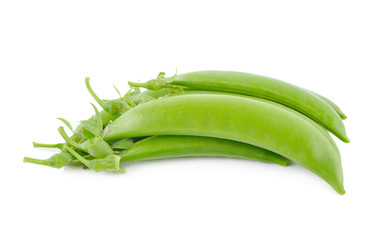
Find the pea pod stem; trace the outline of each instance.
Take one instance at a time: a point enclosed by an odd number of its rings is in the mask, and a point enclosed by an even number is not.
[[[79,165],[79,162],[75,161],[73,156],[67,152],[66,151],[62,151],[62,152],[55,154],[49,158],[47,159],[39,159],[26,157],[24,158],[24,162],[32,163],[42,165],[48,166],[56,168],[62,168],[63,166],[70,165]]]
[[[50,162],[46,159],[39,159],[27,157],[24,157],[23,161],[25,162],[32,163],[40,165],[49,166],[51,166]]]
[[[155,79],[153,79],[144,83],[138,82],[128,82],[131,87],[138,87],[145,88],[153,90],[158,90],[164,88],[169,88],[174,90],[181,91],[184,89],[182,88],[184,87],[171,84],[170,84],[165,80],[168,80],[174,78],[177,74],[170,78],[166,78],[164,72],[160,72],[157,78]]]
[[[88,77],[86,78],[85,79],[85,83],[87,88],[89,92],[95,100],[105,111],[110,112],[109,106],[97,96],[97,95],[93,90],[91,87],[90,82],[90,78]]]
[[[61,149],[63,148],[63,144],[62,143],[54,144],[45,144],[41,143],[33,142],[33,146],[35,147],[46,148],[54,148]]]
[[[76,142],[67,135],[63,127],[61,127],[63,126],[59,127],[58,131],[63,138],[66,142],[66,143],[70,145],[70,146],[82,151],[87,152],[88,152],[88,149],[84,147],[80,144]]]
[[[68,151],[68,152],[81,162],[83,164],[88,167],[89,165],[89,161],[84,158],[78,153],[72,149],[72,148],[65,144],[64,146],[64,150]]]
[[[124,97],[124,98],[127,102],[132,108],[136,106],[136,105],[132,100],[131,98],[130,100],[129,94],[125,94]]]
[[[46,159],[39,159],[27,157],[24,157],[23,162],[27,163],[31,163],[40,165],[47,166],[55,168],[61,168],[66,165],[71,166],[79,166],[80,164],[76,162],[71,162],[70,159],[68,161],[60,163],[58,159],[55,159],[55,155],[50,158]]]
[[[121,173],[122,173],[126,172],[124,168],[120,167],[120,157],[116,155],[110,155],[105,157],[101,159],[98,159],[88,160],[84,158],[70,147],[66,145],[65,144],[64,149],[67,151],[77,159],[83,164],[90,169],[91,169],[97,172],[102,171],[117,171]]]
[[[110,122],[118,118],[121,115],[113,115],[110,113],[104,110],[103,110],[99,112],[99,114],[102,120],[103,127],[105,127]],[[82,133],[85,128],[84,128],[81,123],[80,125],[78,125],[74,131],[73,135],[71,137],[72,140],[79,143],[85,140],[85,138],[82,134]],[[97,123],[96,115],[95,115],[88,119],[89,120],[96,121]]]

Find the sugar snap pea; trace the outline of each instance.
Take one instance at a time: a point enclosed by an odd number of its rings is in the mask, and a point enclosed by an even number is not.
[[[188,88],[184,88],[180,91],[172,91],[171,89],[167,88],[160,88],[162,89],[154,90],[147,90],[142,92],[136,96],[135,95],[134,101],[136,104],[142,103],[147,101],[147,99],[158,99],[156,98],[172,95],[176,95],[182,92],[195,90],[197,89]],[[347,117],[337,104],[332,101],[324,96],[321,95],[317,93],[310,91],[312,93],[320,98],[332,107],[343,120],[347,119]]]
[[[171,93],[167,96],[189,95],[194,94],[213,94],[231,96],[236,96],[254,100],[261,100],[257,98],[250,96],[231,93],[220,92],[212,91],[200,90],[190,89],[186,89],[188,90]],[[316,129],[322,132],[323,136],[329,141],[335,150],[337,150],[338,154],[340,154],[339,150],[336,144],[329,134],[327,134],[326,130],[319,125],[319,124],[303,115],[299,115],[299,116],[317,127]],[[291,113],[295,113],[295,111],[283,105],[277,104],[278,107],[284,109],[282,110],[288,111]]]
[[[331,106],[337,113],[341,118],[341,119],[346,120],[347,118],[347,117],[343,111],[341,110],[339,106],[332,101],[326,97],[314,92],[311,92],[321,98],[323,100]]]
[[[163,98],[140,105],[123,114],[111,124],[104,138],[106,141],[130,137],[158,135],[182,135],[203,136],[227,139],[242,142],[266,149],[298,163],[318,175],[334,188],[339,194],[344,194],[342,166],[339,153],[325,135],[325,131],[320,130],[320,125],[312,124],[310,120],[299,113],[290,109],[286,110],[278,104],[266,100],[252,99],[243,97],[212,94],[195,94],[193,95],[185,95]]]
[[[165,78],[163,72],[157,78],[144,83],[140,83],[128,82],[132,87],[144,87],[149,89],[156,90],[163,88],[177,88],[177,86],[186,87],[197,89],[236,93],[263,98],[279,103],[294,109],[306,115],[318,123],[331,132],[340,139],[345,142],[349,142],[342,120],[334,109],[324,100],[307,90],[279,80],[253,74],[239,72],[225,71],[199,71],[176,75],[170,78]]]
[[[337,105],[330,100],[316,93],[280,81],[247,73],[212,71],[180,74],[167,79],[162,72],[157,79],[141,84],[129,83],[133,86],[123,97],[118,90],[119,99],[102,100],[92,91],[88,77],[85,81],[88,90],[104,110],[100,111],[93,105],[96,114],[91,118],[82,122],[75,130],[67,120],[59,118],[73,133],[70,138],[61,126],[59,131],[66,143],[50,144],[34,143],[34,147],[57,148],[62,151],[45,160],[25,157],[24,161],[59,168],[66,166],[81,166],[98,171],[126,171],[118,164],[125,161],[136,161],[187,156],[218,156],[244,158],[287,165],[287,158],[296,162],[318,175],[328,183],[340,194],[345,194],[340,155],[338,148],[333,140],[324,128],[332,132],[343,141],[348,141],[341,118],[346,120],[346,116]],[[140,92],[139,87],[145,87],[152,90]]]
[[[111,145],[113,150],[121,150],[123,146],[115,147],[116,144],[125,142],[125,151],[118,152],[112,162],[105,159],[114,157],[110,152],[108,156],[102,156],[97,160],[98,164],[103,164],[109,167],[107,169],[96,165],[96,160],[87,160],[76,153],[76,158],[68,152],[69,148],[64,149],[64,144],[42,144],[36,143],[33,145],[37,147],[56,148],[65,150],[47,159],[37,159],[25,157],[23,161],[57,168],[61,168],[65,166],[79,166],[82,164],[97,171],[106,170],[119,170],[123,171],[124,169],[119,167],[118,162],[140,161],[179,157],[202,156],[209,156],[230,157],[275,163],[284,166],[288,165],[288,160],[282,156],[267,150],[247,144],[229,140],[216,138],[195,136],[152,136],[139,141],[134,144],[126,139],[115,142]]]
[[[236,96],[248,98],[253,99],[257,99],[257,98],[250,96],[232,93],[221,92],[202,90],[192,89],[188,88],[183,91],[172,91],[168,89],[164,88],[157,90],[147,90],[142,93],[146,96],[153,96],[155,100],[156,99],[164,97],[169,97],[181,95],[194,94],[216,94],[223,95]],[[331,137],[327,134],[323,128],[318,127],[317,129],[324,133],[323,134],[337,151],[339,154],[339,150],[337,146]],[[294,112],[287,107],[286,107],[282,105],[278,105],[278,107],[280,107],[287,111],[289,111]],[[314,125],[318,125],[318,123],[311,121],[306,117],[306,120],[310,122],[310,123]],[[140,94],[139,96],[142,98]],[[141,104],[141,102],[138,103]]]
[[[147,101],[147,99],[158,99],[156,98],[172,95],[178,95],[183,92],[188,91],[198,90],[199,89],[185,88],[184,88],[180,91],[172,91],[171,89],[167,88],[160,88],[162,89],[154,90],[147,90],[142,92],[136,96],[135,95],[134,101],[136,105]],[[313,94],[319,97],[320,98],[332,107],[343,120],[347,119],[347,117],[337,104],[332,101],[324,96],[321,95],[317,93],[310,91]]]
[[[212,156],[231,157],[255,160],[259,161],[276,163],[285,166],[289,162],[283,157],[270,151],[247,144],[239,142],[224,139],[196,136],[152,136],[137,142],[125,152],[117,155],[121,157],[121,162],[130,161],[137,161],[158,159],[193,156]]]

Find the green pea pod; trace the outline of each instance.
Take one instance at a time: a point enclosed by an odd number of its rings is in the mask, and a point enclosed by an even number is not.
[[[172,91],[171,89],[167,88],[162,88],[158,90],[147,90],[138,95],[134,98],[134,101],[138,104],[140,104],[146,102],[141,100],[151,97],[154,99],[159,99],[157,98],[173,95],[178,95],[187,91],[192,91],[196,89],[186,88],[181,91]],[[343,120],[347,119],[347,117],[340,108],[339,106],[329,99],[317,93],[310,91],[312,93],[320,98],[332,107]],[[199,91],[201,90],[196,90]]]
[[[135,97],[134,100],[137,104],[135,105],[143,103],[142,99],[147,99],[145,98],[151,97],[154,99],[159,99],[157,98],[173,95],[179,95],[179,94],[189,90],[189,91],[196,90],[194,89],[186,88],[181,91],[172,91],[171,89],[167,88],[162,88],[158,90],[147,90],[142,92]],[[320,98],[332,107],[343,120],[347,119],[347,117],[340,108],[339,106],[329,99],[317,93],[310,91],[311,92]]]
[[[171,158],[193,156],[211,156],[232,157],[244,159],[248,159],[265,162],[272,162],[284,166],[288,165],[288,159],[267,150],[243,143],[229,140],[216,138],[195,136],[152,136],[137,142],[130,148],[126,151],[120,154],[121,162],[130,161],[138,161]]]
[[[146,95],[150,95],[156,97],[154,98],[170,97],[182,95],[195,94],[214,94],[232,96],[236,96],[248,98],[256,100],[259,99],[254,97],[238,94],[222,92],[210,91],[201,90],[189,89],[189,88],[182,91],[177,91],[173,92],[169,91],[166,91],[166,89],[152,90],[147,90],[143,92]],[[326,133],[324,129],[318,127],[319,130],[323,132],[323,134],[337,151],[339,154],[339,150],[337,146],[331,137],[327,134]],[[283,109],[287,110],[290,109],[281,105],[277,106],[284,108]],[[313,124],[318,125],[316,122],[310,121]],[[293,111],[292,108],[291,111]]]
[[[192,95],[184,95],[164,98],[140,105],[125,113],[112,123],[105,136],[106,141],[123,138],[159,135],[186,135],[211,137],[227,139],[242,142],[266,149],[294,161],[318,175],[327,182],[340,194],[344,194],[343,177],[340,154],[327,137],[328,133],[317,124],[298,112],[273,102],[236,96],[231,96],[215,94],[196,94]]]
[[[326,102],[319,97],[307,90],[282,81],[258,75],[240,72],[224,71],[200,71],[177,75],[170,78],[165,78],[164,74],[160,74],[157,79],[144,83],[128,83],[132,86],[137,87],[143,87],[155,90],[165,87],[178,86],[187,87],[195,89],[235,93],[262,98],[282,104],[295,110],[309,117],[321,125],[340,139],[345,142],[349,142],[343,122],[334,109]]]
[[[209,156],[230,157],[274,163],[284,166],[288,165],[288,160],[284,157],[264,149],[247,144],[239,142],[223,139],[207,137],[191,136],[153,136],[140,140],[134,144],[132,139],[123,139],[113,143],[110,148],[117,150],[126,150],[116,156],[120,157],[120,162],[133,161],[139,161],[192,156]],[[25,162],[29,162],[37,164],[60,168],[64,166],[80,166],[82,161],[85,166],[98,171],[122,170],[119,166],[116,159],[111,156],[112,154],[103,157],[99,156],[95,159],[88,160],[80,155],[74,154],[78,159],[66,152],[62,152],[45,160],[25,158]],[[35,143],[34,145],[40,147],[58,148],[63,149],[63,144],[45,144]]]
[[[184,91],[173,93],[170,94],[169,97],[177,96],[182,95],[204,94],[212,94],[228,96],[234,96],[241,97],[254,100],[261,100],[259,99],[254,97],[243,95],[231,93],[219,92],[211,91],[197,90],[189,89]],[[311,124],[315,125],[319,131],[323,132],[322,133],[331,144],[336,151],[340,154],[339,150],[337,146],[329,134],[327,134],[326,130],[322,128],[319,124],[309,119]],[[279,104],[276,105],[286,111],[290,111],[292,113],[296,112],[295,111],[289,108]]]
[[[330,105],[337,113],[341,118],[341,119],[346,120],[347,118],[347,117],[340,108],[339,106],[329,99],[317,93],[313,92],[312,93],[316,95]]]

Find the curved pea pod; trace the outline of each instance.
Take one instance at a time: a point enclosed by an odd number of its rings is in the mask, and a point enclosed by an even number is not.
[[[170,97],[175,96],[183,95],[204,94],[212,94],[228,96],[234,96],[255,100],[260,100],[260,99],[255,97],[238,94],[222,92],[210,91],[203,90],[187,89],[187,90],[174,93],[173,93],[169,95]],[[321,131],[321,132],[325,138],[329,141],[335,150],[340,154],[339,150],[337,146],[329,134],[327,134],[326,130],[323,128],[317,123],[308,118],[303,115],[299,115],[304,118],[312,124],[315,125],[317,130]],[[278,107],[284,109],[282,110],[288,111],[291,113],[295,113],[295,111],[283,105],[277,104],[275,103]],[[266,101],[270,103],[269,101],[261,99],[263,101]]]
[[[186,89],[183,91],[174,91],[176,92],[167,91],[165,91],[169,89],[161,88],[163,89],[155,90],[147,90],[143,92],[146,95],[150,95],[155,96],[154,100],[157,99],[167,97],[172,97],[182,95],[203,94],[213,94],[229,96],[235,96],[242,97],[255,100],[260,100],[260,98],[244,95],[232,93],[222,92],[204,90],[192,89]],[[319,127],[319,124],[313,121],[309,120],[310,123],[318,126],[317,129],[323,133],[323,134],[332,145],[337,151],[339,154],[339,150],[337,146],[331,137],[325,132],[326,130],[321,127]],[[277,106],[287,111],[293,112],[295,111],[291,109],[282,105],[278,104]]]
[[[168,88],[162,88],[158,90],[147,90],[142,92],[135,98],[134,99],[134,103],[135,101],[136,105],[140,103],[145,102],[146,99],[157,99],[161,97],[169,96],[174,95],[178,95],[187,91],[192,91],[196,89],[186,88],[182,89],[182,91],[174,91]],[[341,118],[342,120],[346,120],[348,118],[338,105],[331,100],[317,93],[310,91],[313,94],[317,96],[322,100],[324,101],[333,108]],[[223,93],[227,93],[229,92],[225,92]]]
[[[327,98],[326,97],[314,92],[311,92],[316,95],[330,105],[337,113],[341,118],[342,120],[346,120],[347,118],[347,117],[343,111],[341,110],[339,106],[329,99]]]
[[[162,88],[158,90],[147,90],[138,95],[135,99],[137,105],[138,104],[144,102],[145,99],[157,99],[161,97],[169,96],[174,95],[178,95],[187,91],[192,91],[196,89],[186,88],[181,90],[183,91],[172,91],[171,89],[167,88]],[[322,100],[324,101],[333,108],[341,118],[342,120],[346,120],[348,118],[338,105],[331,100],[317,93],[310,91],[313,94],[317,96]],[[229,92],[225,92],[223,93],[227,93]]]
[[[142,140],[135,143],[133,146],[123,153],[119,154],[121,158],[121,162],[130,161],[151,160],[158,159],[182,157],[193,156],[209,156],[232,157],[244,159],[248,159],[265,162],[272,162],[283,166],[287,165],[288,161],[286,158],[270,151],[247,144],[239,142],[224,139],[196,136],[153,136]]]
[[[269,150],[285,157],[290,160],[294,161],[318,175],[333,187],[339,194],[344,194],[343,177],[340,154],[328,137],[328,133],[318,125],[303,115],[297,112],[270,101],[218,94],[192,94],[163,98],[140,105],[125,113],[113,122],[106,133],[104,140],[111,140],[132,137],[160,135],[182,135],[203,136],[227,139],[245,143]]]
[[[244,95],[234,93],[222,92],[204,90],[192,89],[188,88],[183,91],[171,91],[170,89],[162,88],[161,89],[155,90],[147,90],[143,92],[144,96],[153,96],[154,101],[155,100],[161,98],[177,96],[181,95],[202,94],[214,94],[230,96],[237,96],[256,100],[261,98]],[[339,155],[339,150],[337,146],[331,137],[325,132],[326,130],[321,127],[319,127],[319,124],[315,122],[310,120],[309,122],[314,125],[318,125],[317,129],[323,133],[323,134],[337,151]],[[284,109],[284,110],[293,112],[295,111],[283,105],[278,104],[277,106]],[[141,104],[140,101],[139,104]]]
[[[343,141],[348,143],[350,141],[347,136],[343,122],[337,113],[326,101],[309,91],[291,84],[276,79],[248,73],[228,71],[200,71],[177,75],[170,78],[165,78],[163,73],[159,74],[158,78],[144,83],[129,83],[131,86],[142,87],[155,90],[162,88],[170,88],[176,86],[186,87],[196,89],[235,93],[262,98],[282,104],[295,110],[305,115],[314,120]]]

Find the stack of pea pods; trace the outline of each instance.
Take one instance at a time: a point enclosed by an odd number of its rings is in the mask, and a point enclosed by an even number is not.
[[[99,111],[92,103],[95,113],[90,119],[83,121],[74,129],[66,119],[59,118],[73,133],[70,137],[61,126],[59,131],[65,143],[51,144],[34,143],[34,147],[57,148],[61,151],[48,159],[37,159],[25,157],[23,161],[59,168],[66,166],[80,166],[98,171],[111,171],[126,172],[120,163],[127,161],[136,161],[191,156],[216,156],[242,158],[285,165],[290,161],[296,162],[322,178],[340,194],[344,194],[343,174],[339,149],[328,132],[330,132],[344,142],[349,143],[343,122],[347,117],[335,103],[316,93],[276,79],[248,73],[225,71],[198,71],[166,77],[162,72],[156,78],[144,83],[129,82],[130,90],[124,95],[112,100],[101,100],[91,88],[89,77],[85,81],[88,90],[103,110]]]

